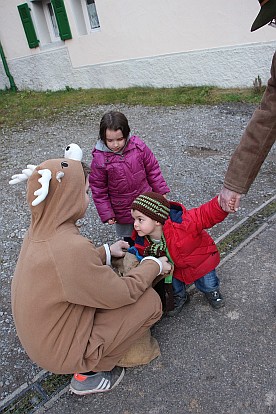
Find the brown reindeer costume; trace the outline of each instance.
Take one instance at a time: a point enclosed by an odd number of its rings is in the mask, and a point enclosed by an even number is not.
[[[92,242],[80,234],[75,221],[85,215],[85,181],[80,152],[74,159],[68,158],[69,146],[66,158],[47,160],[36,167],[30,166],[20,174],[12,177],[11,184],[28,179],[27,199],[31,210],[32,220],[24,239],[12,282],[12,311],[19,339],[31,359],[44,369],[61,374],[92,371],[111,371],[131,347],[144,335],[148,335],[149,329],[162,315],[161,302],[158,295],[151,286],[160,269],[157,262],[153,260],[146,260],[120,277],[106,264],[107,256],[106,246],[96,248]]]

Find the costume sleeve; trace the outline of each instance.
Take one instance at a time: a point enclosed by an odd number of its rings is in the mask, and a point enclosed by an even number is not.
[[[224,220],[228,215],[220,206],[218,202],[218,197],[216,197],[204,204],[197,208],[191,209],[192,210],[187,210],[184,216],[184,220],[192,220],[196,225],[199,232],[205,229],[210,228]]]
[[[250,187],[257,175],[275,140],[276,134],[276,54],[274,54],[271,69],[271,77],[269,80],[259,108],[256,109],[243,134],[240,143],[232,155],[224,181],[224,186],[230,190],[234,191],[241,194],[247,193]]]
[[[163,195],[170,192],[170,190],[162,174],[160,166],[156,158],[151,150],[145,144],[145,147],[143,153],[143,161],[149,185],[151,186],[154,192],[157,192]]]
[[[91,166],[91,171],[89,177],[89,182],[92,193],[93,200],[95,204],[97,210],[102,222],[104,223],[115,216],[114,211],[113,211],[108,193],[108,180],[107,171],[103,163],[101,163],[97,154],[94,154],[92,159]]]
[[[65,261],[60,261],[58,270],[61,275],[63,289],[65,298],[68,302],[95,308],[110,309],[118,308],[135,302],[152,283],[159,272],[159,265],[149,259],[128,272],[127,276],[120,277],[108,266],[102,264],[102,260],[95,246],[88,240],[81,236],[76,239],[73,245],[70,246],[74,251],[73,259]]]

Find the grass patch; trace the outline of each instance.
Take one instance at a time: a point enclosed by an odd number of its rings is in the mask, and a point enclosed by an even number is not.
[[[72,377],[72,375],[61,375],[51,374],[43,380],[40,384],[40,385],[44,392],[46,392],[48,396],[52,396],[55,393],[69,384]]]
[[[24,414],[34,412],[35,408],[41,403],[43,402],[43,398],[36,390],[32,389],[30,389],[22,395],[20,396],[16,399],[14,399],[12,403],[1,411],[1,413],[6,414]]]
[[[86,90],[80,89],[76,90],[68,88],[64,90],[55,92],[48,91],[44,92],[26,91],[17,92],[7,91],[0,91],[0,127],[11,127],[22,124],[26,121],[48,118],[52,118],[64,112],[77,110],[82,107],[91,106],[115,104],[154,106],[205,105],[214,105],[224,103],[251,103],[256,105],[260,102],[264,89],[257,90],[253,88],[243,89],[222,89],[205,86],[203,87],[154,88],[146,88],[138,87],[123,89],[90,89]]]

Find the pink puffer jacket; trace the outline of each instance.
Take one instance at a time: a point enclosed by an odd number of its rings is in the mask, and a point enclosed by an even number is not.
[[[121,224],[132,223],[133,221],[130,210],[130,207],[134,199],[141,193],[151,191],[157,192],[163,195],[170,191],[162,175],[159,164],[151,150],[147,146],[138,136],[131,136],[122,154],[118,154],[111,152],[93,149],[92,154],[91,172],[89,178],[90,185],[94,202],[102,222],[105,222],[114,217]]]

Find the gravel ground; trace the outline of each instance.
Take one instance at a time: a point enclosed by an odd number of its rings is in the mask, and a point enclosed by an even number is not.
[[[1,129],[1,136],[1,245],[0,337],[0,357],[1,361],[0,392],[1,399],[5,398],[24,383],[28,383],[42,370],[30,361],[18,341],[12,319],[10,299],[10,284],[24,234],[31,219],[25,199],[25,184],[10,187],[7,182],[13,174],[19,172],[29,163],[36,164],[48,158],[62,157],[65,146],[73,142],[78,143],[84,151],[84,161],[90,164],[90,154],[97,137],[99,121],[103,114],[110,109],[120,110],[128,117],[132,132],[138,134],[154,152],[159,161],[165,178],[171,189],[171,199],[183,202],[188,207],[195,207],[206,201],[218,193],[231,155],[240,139],[241,134],[252,114],[255,106],[242,104],[230,104],[208,107],[155,107],[101,106],[85,108],[75,112],[62,114],[57,120],[33,121],[12,129]],[[229,216],[224,222],[209,231],[216,239],[275,193],[275,173],[276,153],[274,145],[248,195],[243,199],[242,207],[236,215]],[[114,241],[115,237],[114,228],[101,224],[92,201],[83,223],[82,230],[84,235],[93,239],[97,245],[107,241]]]

